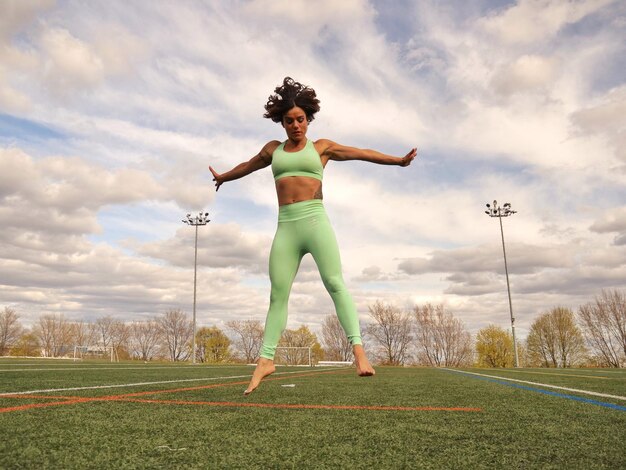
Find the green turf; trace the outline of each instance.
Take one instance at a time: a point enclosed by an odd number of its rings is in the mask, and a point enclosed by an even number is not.
[[[177,382],[126,387],[50,392],[38,395],[91,398],[126,395],[120,399],[156,400],[160,402],[95,401],[2,412],[0,416],[0,469],[146,468],[292,468],[296,469],[351,468],[552,468],[626,468],[626,411],[560,397],[547,395],[449,371],[419,368],[378,368],[374,378],[357,378],[352,369],[319,375],[320,369],[283,368],[247,399],[241,395],[252,369],[248,367],[160,366],[137,364],[27,362],[23,360],[0,361],[0,392],[173,381]],[[476,373],[621,396],[626,396],[626,371],[525,369],[511,370],[467,369]],[[452,411],[353,409],[305,409],[299,405],[478,408],[483,411]],[[39,398],[35,395],[0,398],[0,409],[56,401],[51,398]],[[554,389],[558,393],[577,396],[626,407],[626,402],[615,398],[603,398]],[[249,403],[296,406],[290,409],[236,406]],[[206,388],[199,387],[238,382],[243,384]],[[129,397],[133,392],[162,392]],[[210,405],[205,402],[232,403],[228,406]],[[536,385],[521,384],[533,388],[550,389]]]

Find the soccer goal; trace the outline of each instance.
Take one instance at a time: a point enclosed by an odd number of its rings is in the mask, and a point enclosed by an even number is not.
[[[312,367],[312,347],[277,347],[274,359],[276,365],[309,367]]]
[[[75,345],[73,359],[74,361],[87,360],[110,360],[110,362],[115,362],[120,360],[115,353],[114,349],[110,346],[84,345]]]

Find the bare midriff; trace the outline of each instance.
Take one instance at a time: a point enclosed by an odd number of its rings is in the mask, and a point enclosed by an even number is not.
[[[322,182],[318,179],[305,176],[287,176],[280,179],[275,182],[279,206],[281,206],[314,199],[323,199],[322,190]]]

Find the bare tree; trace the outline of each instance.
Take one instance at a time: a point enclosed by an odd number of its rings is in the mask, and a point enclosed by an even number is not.
[[[131,333],[130,327],[125,323],[115,319],[112,324],[111,333],[111,344],[115,357],[119,360],[120,356],[123,358],[129,358],[129,341]]]
[[[582,361],[586,352],[583,335],[575,322],[574,314],[570,309],[562,307],[556,307],[543,314],[532,324],[527,340],[527,349],[532,362],[538,359],[546,367],[570,367]]]
[[[322,325],[322,341],[324,346],[325,358],[329,360],[340,361],[349,361],[353,359],[352,347],[338,319],[337,315],[333,314],[329,314],[324,319]]]
[[[115,320],[110,316],[106,316],[97,319],[95,323],[96,335],[96,341],[98,345],[106,349],[112,346],[113,334]]]
[[[190,357],[191,349],[189,344],[192,339],[193,331],[193,325],[184,312],[180,310],[169,310],[158,319],[160,327],[170,360],[174,362],[179,361],[183,361]]]
[[[34,333],[39,339],[44,357],[58,357],[69,352],[69,350],[72,345],[72,325],[66,320],[62,314],[41,316],[34,328]]]
[[[87,323],[83,321],[78,321],[70,324],[72,329],[72,340],[75,346],[88,346],[93,345],[97,342],[98,334],[96,329],[96,325],[92,323]]]
[[[548,317],[544,315],[534,321],[529,332],[526,342],[529,360],[531,365],[541,365],[545,367],[557,367],[556,360],[556,343],[554,333],[549,325],[550,322]]]
[[[0,355],[4,355],[8,353],[9,349],[18,341],[22,333],[23,329],[20,323],[18,314],[12,309],[6,306],[0,314]]]
[[[466,330],[461,320],[457,319],[450,313],[446,312],[442,304],[435,306],[428,304],[422,307],[416,306],[413,313],[416,324],[416,337],[418,349],[418,359],[421,363],[437,367],[443,366],[448,367],[456,367],[469,364],[472,360],[472,341],[470,333]]]
[[[148,321],[132,323],[130,327],[130,346],[133,353],[138,356],[144,361],[149,361],[155,356],[157,349],[162,338],[162,333],[157,321],[151,320]]]
[[[369,312],[375,323],[368,325],[365,331],[367,335],[373,337],[379,350],[379,356],[382,363],[388,365],[401,365],[405,363],[408,358],[409,347],[412,340],[411,333],[411,318],[409,314],[391,305],[385,305],[378,301],[373,306],[369,306]]]
[[[626,367],[626,298],[625,293],[617,290],[609,291],[603,291],[600,296],[595,298],[595,302],[589,303],[580,307],[578,317],[582,325],[584,334],[588,344],[598,357],[601,363],[610,367]]]
[[[256,362],[263,339],[263,327],[260,321],[254,320],[245,320],[243,321],[230,321],[226,323],[227,328],[235,334],[234,344],[237,350],[242,354],[245,361],[250,364]]]

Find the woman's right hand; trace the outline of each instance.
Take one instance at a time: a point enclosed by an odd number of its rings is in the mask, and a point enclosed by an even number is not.
[[[213,176],[213,181],[215,181],[216,192],[217,191],[218,191],[220,186],[223,182],[222,175],[218,173],[210,166],[209,165],[209,170],[210,170]]]

